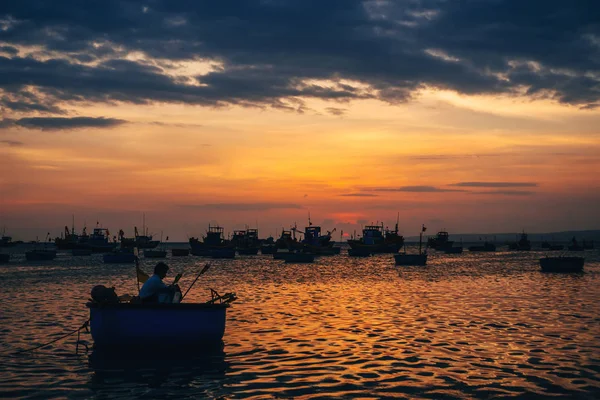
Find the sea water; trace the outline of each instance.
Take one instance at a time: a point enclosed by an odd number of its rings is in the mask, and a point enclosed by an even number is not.
[[[600,255],[598,250],[582,252],[586,259],[584,274],[550,274],[540,272],[539,258],[550,253],[541,251],[521,252],[469,253],[450,255],[431,251],[427,267],[395,267],[392,254],[353,259],[344,254],[317,258],[314,264],[286,264],[269,256],[246,256],[231,260],[212,260],[191,256],[166,259],[171,268],[167,283],[180,271],[184,274],[180,284],[184,292],[207,261],[213,265],[198,281],[183,302],[209,300],[211,287],[219,293],[236,292],[238,299],[228,311],[223,347],[198,354],[181,347],[166,355],[150,347],[142,356],[105,357],[93,350],[91,335],[82,332],[77,355],[75,334],[43,349],[11,358],[10,353],[50,341],[78,328],[89,316],[85,304],[94,285],[114,286],[118,294],[135,294],[137,288],[135,266],[102,264],[102,256],[75,257],[64,251],[52,262],[25,262],[25,246],[11,248],[11,264],[0,266],[0,397],[19,398],[227,398],[304,398],[308,399],[359,398],[459,399],[484,398],[600,398]],[[150,274],[157,260],[142,258],[142,268]]]

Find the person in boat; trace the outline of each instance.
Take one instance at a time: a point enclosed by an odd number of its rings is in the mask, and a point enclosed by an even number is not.
[[[159,262],[154,269],[154,275],[145,282],[140,291],[139,296],[142,303],[169,303],[178,302],[176,297],[181,298],[181,292],[177,284],[170,285],[166,285],[163,281],[169,270],[169,268],[167,264],[163,262]],[[179,293],[179,297],[175,295]]]

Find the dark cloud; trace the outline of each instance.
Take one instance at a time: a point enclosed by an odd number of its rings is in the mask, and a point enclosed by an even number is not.
[[[367,191],[388,192],[415,192],[420,193],[443,192],[464,192],[465,190],[458,189],[454,189],[440,188],[432,186],[402,186],[400,187],[384,187],[368,188],[362,189]]]
[[[29,129],[56,130],[64,130],[86,128],[108,128],[120,125],[126,123],[127,121],[118,119],[101,117],[74,117],[70,118],[64,117],[33,117],[31,118],[24,118],[14,121],[14,124]]]
[[[461,182],[457,183],[451,184],[449,186],[467,187],[490,188],[498,188],[521,187],[536,187],[539,185],[534,182]]]
[[[533,195],[537,192],[529,191],[507,190],[497,190],[495,191],[489,191],[473,192],[469,192],[469,194],[482,195],[497,195],[518,196],[526,196]]]
[[[177,102],[209,106],[233,104],[303,112],[307,109],[300,97],[340,101],[364,98],[375,98],[393,103],[410,100],[414,91],[424,87],[450,89],[467,94],[492,94],[525,92],[533,98],[549,97],[585,108],[595,107],[599,103],[600,43],[597,17],[600,13],[600,3],[594,0],[567,2],[561,0],[419,1],[332,0],[325,2],[313,0],[185,2],[151,0],[143,3],[133,0],[106,0],[100,3],[87,2],[31,0],[7,2],[0,8],[0,40],[5,57],[0,57],[0,89],[13,94],[34,86],[37,95],[65,102]],[[178,61],[212,61],[218,66],[208,74],[191,77],[174,77],[164,70]],[[39,56],[22,56],[13,49],[21,45],[36,46]],[[147,54],[146,61],[125,61],[124,56],[135,51]],[[339,113],[341,109],[330,107],[327,112]],[[16,110],[24,105],[8,103]]]
[[[377,195],[369,193],[348,193],[346,194],[341,194],[338,196],[345,197],[377,197]]]
[[[343,116],[346,112],[347,110],[345,109],[333,107],[327,107],[326,110],[329,114],[336,116]]]
[[[302,209],[301,205],[290,203],[217,203],[213,204],[207,204],[193,205],[191,204],[181,205],[181,207],[193,209],[211,210],[232,211],[266,211],[276,209]]]
[[[0,144],[3,144],[10,147],[16,147],[21,146],[25,143],[19,141],[11,140],[0,140]]]
[[[17,48],[10,46],[0,46],[0,52],[9,53],[7,54],[13,55],[17,55],[19,52]]]

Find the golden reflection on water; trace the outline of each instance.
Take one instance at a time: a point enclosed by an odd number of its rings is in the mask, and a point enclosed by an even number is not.
[[[586,253],[586,273],[577,275],[541,274],[537,262],[542,253],[464,253],[460,255],[432,254],[428,267],[395,267],[390,254],[355,260],[344,255],[319,258],[315,264],[283,264],[266,256],[210,261],[214,264],[190,293],[189,301],[203,301],[209,297],[208,286],[220,292],[236,291],[239,298],[229,311],[222,354],[187,359],[185,349],[167,360],[90,363],[84,357],[73,355],[73,337],[33,357],[10,359],[0,369],[4,378],[0,390],[13,395],[15,385],[20,384],[24,393],[53,394],[59,385],[61,394],[86,397],[92,395],[135,397],[139,395],[157,396],[176,392],[178,396],[284,398],[350,397],[355,398],[488,398],[494,396],[517,397],[525,394],[583,396],[600,396],[600,295],[597,290],[600,274],[598,251]],[[75,327],[88,317],[84,304],[92,286],[99,283],[116,287],[119,294],[134,292],[136,286],[133,266],[103,265],[100,256],[79,259],[62,253],[52,264],[33,264],[20,262],[0,267],[0,288],[2,292],[2,328],[0,332],[0,352],[4,353],[36,344]],[[171,276],[184,271],[181,286],[186,289],[207,260],[184,257],[168,260],[172,268]],[[149,273],[154,262],[143,262]]]

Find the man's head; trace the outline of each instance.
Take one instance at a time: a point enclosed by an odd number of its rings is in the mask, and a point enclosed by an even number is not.
[[[157,263],[154,269],[154,274],[158,275],[161,279],[164,279],[166,276],[169,269],[168,265],[167,264],[163,262],[158,262],[160,263]]]

